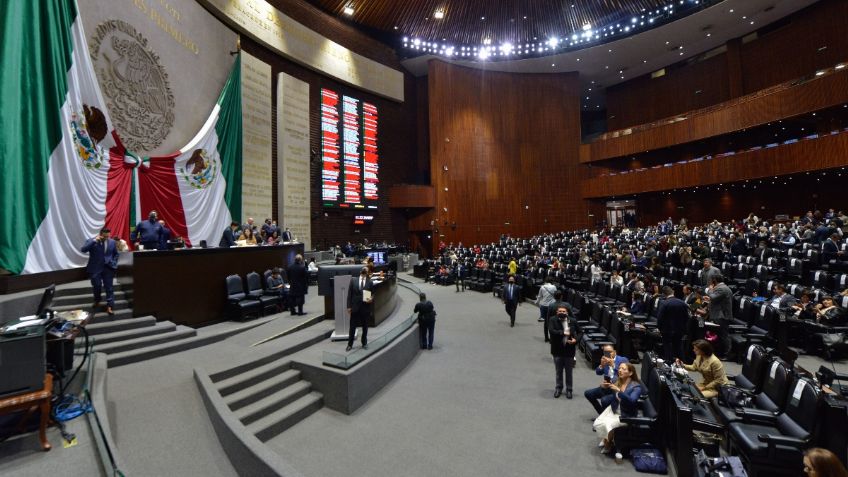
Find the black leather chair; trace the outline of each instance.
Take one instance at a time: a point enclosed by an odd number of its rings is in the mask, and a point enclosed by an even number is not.
[[[227,294],[227,316],[231,319],[238,319],[242,320],[250,316],[259,316],[261,312],[261,302],[248,296],[244,291],[242,280],[239,275],[231,275],[226,278],[225,283]]]
[[[613,430],[615,446],[626,457],[632,449],[649,445],[661,449],[665,448],[663,440],[664,434],[659,411],[667,404],[663,402],[663,395],[658,370],[653,367],[642,382],[643,392],[643,397],[639,402],[639,411],[636,417],[621,417],[621,422],[627,425]]]
[[[711,400],[716,416],[721,423],[725,425],[742,419],[740,412],[758,412],[775,415],[783,410],[785,405],[791,376],[790,368],[785,362],[778,358],[773,358],[767,365],[761,387],[762,391],[754,395],[750,408],[738,409],[720,405],[716,397]]]
[[[269,311],[273,313],[277,311],[280,300],[279,298],[265,293],[261,277],[257,272],[251,272],[246,276],[247,286],[247,296],[252,299],[259,301],[262,315]]]
[[[795,476],[802,475],[803,450],[813,445],[819,421],[819,390],[813,381],[805,377],[793,376],[790,383],[785,412],[778,415],[751,412],[743,413],[742,420],[730,424],[728,430],[731,452],[739,454],[747,469],[749,477],[768,476]]]
[[[761,392],[767,365],[770,358],[764,346],[753,344],[748,347],[740,374],[730,377],[733,384],[741,389],[753,394]]]

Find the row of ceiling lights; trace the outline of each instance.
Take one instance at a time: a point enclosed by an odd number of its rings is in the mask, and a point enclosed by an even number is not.
[[[617,35],[626,34],[641,27],[652,24],[659,19],[669,18],[674,14],[674,3],[685,4],[685,0],[678,0],[652,12],[648,11],[641,15],[632,17],[629,24],[616,23],[596,29],[589,23],[583,24],[581,32],[573,32],[570,37],[561,38],[555,35],[542,42],[538,41],[538,37],[533,37],[533,42],[528,42],[514,44],[510,41],[506,41],[495,47],[491,38],[483,38],[482,45],[466,46],[457,47],[443,42],[434,42],[424,41],[418,38],[403,37],[403,47],[424,53],[438,54],[449,57],[469,57],[483,60],[496,57],[511,58],[543,53],[549,54],[604,38],[609,38]],[[445,16],[445,10],[437,10],[433,17],[442,20]],[[702,0],[687,0],[694,5],[699,5]],[[485,17],[481,17],[481,21],[485,21]]]

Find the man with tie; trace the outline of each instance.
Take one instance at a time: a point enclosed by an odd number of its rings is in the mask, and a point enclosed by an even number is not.
[[[285,228],[282,234],[282,238],[283,242],[292,242],[293,238],[292,234],[288,227],[285,227]]]
[[[87,240],[80,251],[89,254],[87,269],[93,287],[94,299],[93,309],[100,305],[101,299],[101,288],[105,289],[107,304],[107,314],[113,315],[114,300],[113,281],[118,264],[118,253],[116,242],[110,238],[110,229],[102,228],[99,235]]]
[[[367,349],[367,340],[368,320],[371,315],[373,298],[371,294],[373,291],[373,284],[369,277],[368,271],[368,267],[362,267],[359,277],[352,279],[348,292],[347,300],[348,312],[350,315],[350,322],[348,342],[346,351],[351,351],[357,326],[362,326],[362,334],[361,341],[363,349]],[[368,297],[366,297],[366,290]]]
[[[661,302],[657,316],[657,326],[662,335],[663,349],[663,357],[666,362],[672,362],[677,358],[683,356],[681,346],[689,319],[689,306],[682,300],[675,297],[673,289],[669,286],[662,287],[662,294],[665,298]]]
[[[506,286],[503,292],[503,300],[507,314],[509,315],[510,321],[510,326],[514,328],[516,309],[521,303],[521,287],[515,284],[515,279],[514,275],[510,275]]]

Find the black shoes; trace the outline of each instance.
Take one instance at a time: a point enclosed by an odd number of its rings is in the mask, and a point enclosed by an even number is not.
[[[432,350],[434,348],[432,346],[428,346],[427,348],[428,350]]]
[[[352,349],[352,347],[351,346],[347,346],[346,349],[346,351],[351,351]]]
[[[555,398],[559,398],[561,396],[562,392],[561,390],[555,390],[554,397]]]
[[[366,350],[369,349],[367,344],[363,344],[362,348]]]
[[[567,390],[566,393],[566,398],[568,399],[572,399],[573,395],[571,390]]]
[[[547,338],[546,338],[543,340],[547,343],[551,341]]]

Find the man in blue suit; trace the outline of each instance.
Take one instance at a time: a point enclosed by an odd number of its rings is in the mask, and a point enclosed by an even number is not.
[[[604,355],[601,359],[600,364],[595,370],[596,374],[604,377],[604,381],[601,386],[584,391],[584,395],[594,407],[598,414],[602,413],[604,409],[616,400],[615,392],[609,388],[608,383],[616,383],[618,378],[618,370],[621,363],[629,362],[628,358],[617,355],[615,348],[611,345],[604,346]]]
[[[110,238],[110,229],[102,228],[98,236],[88,239],[81,249],[82,253],[89,253],[89,258],[86,270],[90,277],[93,288],[94,298],[94,309],[101,303],[101,289],[105,289],[107,305],[107,314],[113,315],[114,298],[113,283],[118,264],[118,252],[115,240]]]

